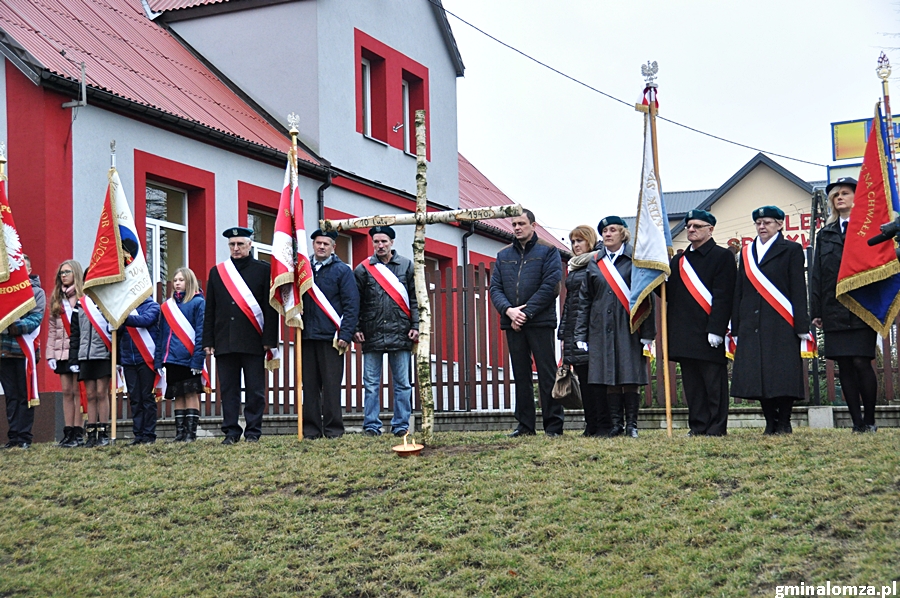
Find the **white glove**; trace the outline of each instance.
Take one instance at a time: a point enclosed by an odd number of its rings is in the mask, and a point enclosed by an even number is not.
[[[588,352],[588,343],[584,341],[578,341],[577,340],[576,345],[581,351]]]
[[[73,365],[75,364],[71,365],[70,364],[69,368],[72,373],[79,373],[80,371],[80,369],[79,365]]]
[[[715,334],[709,333],[708,336],[708,342],[711,347],[716,348],[721,345],[724,341],[723,337]]]
[[[57,360],[52,358],[47,359],[47,363],[51,370],[55,371],[56,369],[57,364]]]
[[[654,339],[642,339],[644,338],[640,339],[640,340],[643,345],[648,345],[652,344]]]
[[[200,375],[202,372],[202,370],[198,369],[193,369],[192,367],[191,372],[192,376]]]
[[[811,341],[811,335],[808,333],[805,333],[801,334],[797,334],[798,338],[802,341],[807,340]]]

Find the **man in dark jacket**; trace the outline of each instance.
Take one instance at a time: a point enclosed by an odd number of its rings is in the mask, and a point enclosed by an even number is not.
[[[154,358],[159,329],[160,306],[149,296],[125,319],[123,327],[118,330],[119,363],[123,366],[125,380],[131,406],[133,425],[133,438],[130,445],[151,444],[156,440],[157,406],[154,392],[156,371]]]
[[[562,278],[561,256],[556,248],[538,239],[534,226],[535,218],[531,210],[524,210],[523,215],[511,219],[516,241],[499,252],[491,274],[490,291],[491,301],[501,316],[501,328],[506,331],[516,391],[515,416],[519,426],[509,436],[535,435],[536,422],[532,376],[532,357],[537,369],[544,430],[549,437],[563,434],[564,413],[562,405],[551,397],[556,372],[554,341],[554,333],[556,326],[556,303]]]
[[[353,271],[334,252],[334,244],[338,233],[316,230],[311,236],[313,247],[312,265],[314,274],[314,288],[303,295],[303,315],[304,327],[302,333],[303,373],[303,436],[308,439],[341,437],[344,432],[341,407],[341,385],[344,367],[343,357],[355,333],[359,316],[359,294]]]
[[[690,210],[685,218],[687,237],[691,244],[683,254],[674,256],[670,263],[671,274],[667,283],[668,335],[669,358],[680,363],[685,397],[688,404],[690,434],[694,436],[702,435],[721,436],[726,434],[729,401],[725,339],[732,310],[736,271],[735,259],[730,251],[717,245],[712,236],[717,219],[705,210]]]
[[[382,424],[380,419],[383,355],[387,353],[393,379],[394,407],[391,430],[395,436],[403,436],[408,432],[411,409],[411,390],[410,373],[412,344],[417,342],[419,321],[412,262],[392,249],[395,233],[390,226],[376,226],[369,230],[375,254],[358,265],[354,272],[361,302],[358,329],[353,338],[355,342],[362,344],[364,363],[364,434],[371,436],[380,436]]]
[[[262,417],[266,406],[264,365],[267,352],[276,347],[278,342],[279,316],[269,303],[270,265],[250,257],[252,229],[233,226],[222,233],[228,240],[230,259],[213,267],[209,274],[203,332],[203,347],[208,355],[215,355],[219,382],[219,395],[222,400],[224,444],[229,445],[237,443],[242,435],[239,421],[241,398],[241,374],[243,373],[245,397],[245,423],[244,436],[247,442],[257,442],[261,434]]]

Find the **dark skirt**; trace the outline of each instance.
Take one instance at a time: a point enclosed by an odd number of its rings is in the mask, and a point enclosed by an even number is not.
[[[67,358],[66,360],[57,360],[56,365],[54,372],[59,375],[68,374],[73,375],[77,375],[70,371],[70,362]]]
[[[870,359],[875,359],[877,333],[872,329],[868,327],[862,329],[858,329],[835,331],[825,331],[824,336],[824,354],[827,359],[834,359],[848,357],[864,357]]]
[[[111,378],[111,359],[103,360],[88,360],[79,362],[80,372],[79,370],[78,380],[83,381],[96,380],[106,378]]]
[[[165,398],[170,400],[184,397],[189,394],[200,394],[204,392],[201,375],[192,375],[191,368],[179,365],[166,363],[166,389]]]

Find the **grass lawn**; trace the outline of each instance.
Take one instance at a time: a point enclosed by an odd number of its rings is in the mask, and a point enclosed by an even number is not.
[[[663,432],[641,432],[641,439],[596,440],[581,437],[509,439],[498,433],[441,433],[419,458],[400,459],[391,452],[394,437],[369,438],[358,435],[301,443],[290,437],[263,437],[261,444],[224,447],[210,440],[192,444],[65,450],[46,445],[0,452],[0,596],[642,596],[774,596],[776,585],[839,582],[880,586],[900,578],[900,430],[884,429],[872,435],[802,428],[789,437],[762,437],[759,430],[738,430],[725,438],[666,438]]]

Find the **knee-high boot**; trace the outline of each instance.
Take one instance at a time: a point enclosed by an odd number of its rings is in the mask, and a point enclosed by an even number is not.
[[[791,434],[792,432],[791,418],[794,399],[792,398],[782,398],[777,400],[779,412],[776,433],[779,434]]]
[[[638,438],[638,431],[637,422],[639,406],[639,393],[629,392],[623,395],[625,411],[625,435],[634,438]]]
[[[607,403],[612,426],[609,433],[609,437],[615,437],[623,434],[625,429],[623,419],[623,395],[618,393],[607,395]]]
[[[185,430],[186,428],[185,442],[194,442],[197,437],[197,431],[200,415],[200,411],[196,409],[187,409],[185,412]]]
[[[186,426],[186,418],[185,414],[186,410],[182,409],[176,409],[174,412],[176,434],[172,442],[182,442],[186,440],[187,429]]]
[[[86,424],[86,431],[87,439],[85,443],[85,448],[92,448],[97,445],[98,433],[98,424]]]
[[[760,399],[760,404],[765,418],[766,424],[763,434],[766,435],[772,435],[776,433],[778,425],[778,408],[776,399]]]

